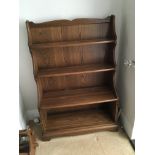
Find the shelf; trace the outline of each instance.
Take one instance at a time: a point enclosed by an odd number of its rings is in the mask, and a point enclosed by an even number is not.
[[[38,77],[46,77],[59,76],[72,75],[84,73],[89,73],[102,72],[115,70],[114,66],[99,64],[93,64],[91,65],[76,66],[68,67],[63,67],[48,69],[41,69],[38,73]]]
[[[112,119],[111,115],[106,111],[102,109],[86,109],[88,110],[76,111],[68,112],[64,113],[52,114],[48,116],[47,121],[47,131],[48,129],[50,131],[46,133],[48,136],[61,136],[67,134],[65,135],[71,134],[69,135],[80,133],[80,134],[82,133],[103,130],[111,129],[112,130],[117,129],[117,125]],[[51,135],[48,135],[49,133]]]
[[[44,48],[59,47],[63,47],[78,46],[90,45],[99,44],[104,44],[111,43],[115,43],[115,40],[111,39],[90,39],[92,40],[87,40],[71,41],[61,41],[49,43],[37,43],[30,45],[30,48],[36,49],[38,48],[41,49],[39,48]]]
[[[92,87],[90,88],[86,88],[70,90],[59,91],[55,91],[47,92],[43,94],[43,98],[40,107],[42,109],[52,109],[63,108],[80,106],[87,105],[102,103],[107,102],[113,102],[118,100],[117,97],[115,97],[113,90],[110,89],[105,87]]]

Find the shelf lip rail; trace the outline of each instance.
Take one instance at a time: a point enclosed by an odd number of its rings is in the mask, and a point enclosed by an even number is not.
[[[116,43],[116,40],[112,39],[89,39],[91,40],[86,40],[70,41],[60,41],[48,43],[34,43],[30,45],[29,45],[31,49],[40,49],[44,48],[59,47],[64,47],[79,46],[91,45],[100,44],[105,44],[112,43]]]

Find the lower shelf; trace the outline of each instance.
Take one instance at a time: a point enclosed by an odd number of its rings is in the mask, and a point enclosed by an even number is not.
[[[88,133],[103,130],[116,130],[118,126],[117,125],[113,120],[111,115],[106,111],[101,109],[87,109],[89,110],[85,110],[77,111],[67,112],[56,114],[50,115],[48,116],[47,125],[46,131],[44,132],[44,136],[51,137],[74,135]]]

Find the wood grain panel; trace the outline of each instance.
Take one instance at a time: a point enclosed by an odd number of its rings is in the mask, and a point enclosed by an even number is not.
[[[83,65],[79,66],[65,67],[52,68],[48,69],[41,69],[38,73],[38,77],[42,78],[45,77],[62,76],[69,75],[74,75],[84,73],[93,73],[104,72],[113,71],[115,70],[114,66],[99,64],[94,64],[92,65]]]
[[[92,73],[76,75],[62,76],[57,77],[41,78],[42,85],[43,89],[43,91],[56,90],[74,89],[89,87],[98,86],[110,85],[111,83],[110,78],[112,81],[113,76],[113,72],[108,72],[110,73]]]
[[[102,109],[86,109],[88,110],[70,112],[66,113],[56,114],[49,116],[47,122],[47,128],[45,136],[54,136],[52,137],[58,136],[71,135],[85,133],[95,131],[106,130],[107,128],[112,130],[117,129],[118,125],[112,120],[111,116],[106,110]]]
[[[100,39],[93,39],[83,40],[67,41],[61,41],[46,43],[37,43],[30,45],[30,48],[33,49],[44,49],[48,48],[61,47],[70,47],[83,46],[90,45],[105,44],[110,44],[115,43],[115,40],[113,39],[107,39],[104,38]]]
[[[107,87],[94,87],[92,88],[86,88],[73,90],[69,90],[52,92],[48,92],[44,93],[43,99],[42,99],[40,107],[42,109],[47,109],[47,110],[51,109],[73,107],[88,105],[91,105],[95,103],[102,103],[113,102],[117,101],[117,99],[114,95],[113,90]]]
[[[38,29],[32,28],[31,30],[32,42],[35,43],[45,43],[57,41],[61,41],[62,39],[61,31],[61,27],[60,26],[58,27],[53,27],[37,28]]]
[[[106,23],[102,24],[93,24],[85,25],[81,25],[81,35],[80,35],[82,40],[89,39],[99,38],[100,39],[104,38],[108,38],[109,24],[110,23]]]
[[[55,67],[63,67],[80,65],[95,64],[110,64],[108,65],[114,64],[111,58],[113,55],[112,53],[113,49],[113,45],[111,48],[111,45],[93,45],[89,46],[75,47],[57,48],[50,48],[42,50],[43,49],[33,50],[33,54],[36,56],[38,67],[39,69]]]
[[[40,43],[47,43],[61,41],[67,41],[82,40],[87,39],[106,38],[110,38],[111,36],[110,34],[109,36],[110,23],[100,23],[94,24],[94,23],[92,24],[79,24],[70,26],[70,25],[61,26],[57,26],[51,27],[53,26],[47,27],[30,27],[31,31],[32,42],[33,44]]]
[[[60,114],[49,115],[48,120],[47,118],[47,123],[48,129],[60,129],[71,128],[90,126],[94,126],[99,124],[101,125],[105,124],[109,124],[113,123],[113,121],[110,114],[105,110],[97,109],[86,109],[88,110],[80,111],[75,111],[67,113],[67,112]],[[90,122],[91,120],[91,124]]]

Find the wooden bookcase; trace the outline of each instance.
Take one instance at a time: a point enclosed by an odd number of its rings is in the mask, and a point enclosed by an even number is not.
[[[113,130],[117,129],[118,105],[118,98],[115,89],[115,82],[114,78],[115,70],[115,48],[116,44],[115,21],[115,16],[112,15],[104,19],[76,19],[71,21],[67,20],[59,20],[40,23],[26,22],[28,34],[28,44],[32,56],[34,72],[34,76],[37,84],[38,92],[38,106],[43,133],[43,137],[52,137],[70,135],[80,134],[103,130]]]

